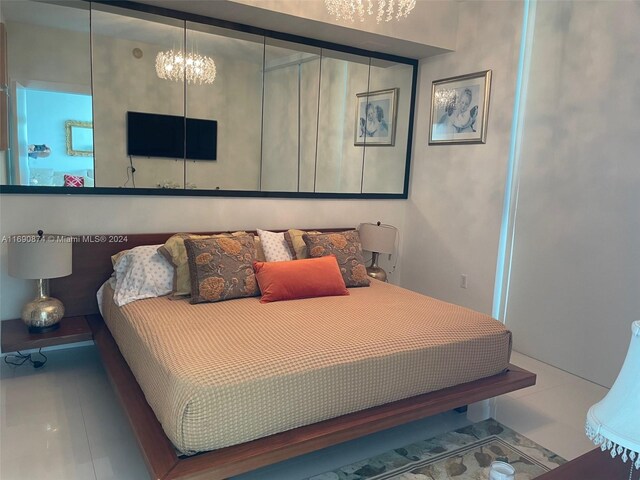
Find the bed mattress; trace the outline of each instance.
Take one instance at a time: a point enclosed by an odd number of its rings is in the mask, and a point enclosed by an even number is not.
[[[261,304],[258,298],[239,299],[217,303],[192,305],[186,300],[171,300],[166,297],[140,300],[121,307],[115,305],[110,287],[106,288],[101,305],[106,323],[169,439],[185,454],[222,448],[371,407],[500,373],[507,368],[511,350],[511,333],[499,322],[486,315],[378,281],[372,281],[371,287],[350,289],[350,295]]]

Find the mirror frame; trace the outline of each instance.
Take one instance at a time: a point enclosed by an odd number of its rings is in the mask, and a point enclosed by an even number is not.
[[[93,150],[77,150],[73,148],[73,135],[74,127],[88,129],[93,130],[93,123],[84,121],[67,120],[65,123],[66,153],[70,156],[80,156],[93,157]],[[93,136],[93,133],[90,134]]]
[[[415,116],[418,69],[418,60],[391,54],[382,53],[286,33],[280,32],[195,14],[124,0],[81,0],[91,4],[101,4],[124,8],[135,11],[163,16],[185,21],[209,25],[260,35],[265,37],[363,56],[375,58],[412,66],[412,81],[409,116],[408,134],[403,191],[399,193],[340,193],[226,190],[170,189],[152,188],[90,187],[81,188],[50,186],[0,185],[0,194],[116,195],[186,196],[231,197],[299,198],[308,199],[312,198],[327,199],[407,199],[408,196]]]

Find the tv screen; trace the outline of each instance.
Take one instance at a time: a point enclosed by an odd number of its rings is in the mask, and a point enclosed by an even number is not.
[[[127,112],[127,154],[131,156],[161,157],[172,158],[185,158],[195,160],[216,160],[217,142],[217,121],[186,118],[179,116],[152,114],[136,112]],[[186,128],[186,156],[185,153],[185,126]]]
[[[194,160],[216,160],[217,134],[217,121],[187,118],[186,121],[186,158]]]

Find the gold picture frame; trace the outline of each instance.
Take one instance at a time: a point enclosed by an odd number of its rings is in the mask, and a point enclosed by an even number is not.
[[[89,157],[93,156],[93,126],[92,122],[68,120],[65,123],[66,151],[67,155],[72,156],[84,156]]]

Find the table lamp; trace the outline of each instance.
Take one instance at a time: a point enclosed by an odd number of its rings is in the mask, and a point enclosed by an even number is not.
[[[50,297],[48,279],[69,276],[72,272],[72,242],[70,237],[52,234],[45,235],[40,229],[37,235],[13,235],[8,246],[8,274],[12,277],[37,280],[37,297],[23,306],[21,317],[32,333],[44,333],[58,328],[60,319],[64,316],[64,306],[60,300]]]
[[[629,479],[631,480],[634,468],[640,471],[640,320],[632,323],[632,338],[626,358],[621,370],[612,388],[602,400],[590,408],[587,414],[585,430],[587,435],[602,451],[609,450],[612,457],[620,456],[622,463],[630,460],[631,465]]]
[[[387,281],[387,274],[382,268],[378,266],[378,257],[380,253],[386,253],[390,254],[394,252],[397,230],[394,226],[381,224],[381,221],[375,224],[369,223],[362,223],[359,227],[359,234],[363,250],[372,251],[372,261],[371,266],[367,267],[367,274],[371,277],[383,281]]]

